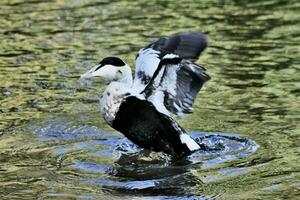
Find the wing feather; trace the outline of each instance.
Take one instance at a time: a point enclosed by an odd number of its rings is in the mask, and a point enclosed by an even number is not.
[[[200,55],[207,46],[207,40],[205,35],[200,33],[190,32],[188,33],[180,33],[167,37],[163,37],[141,49],[136,59],[136,67],[135,78],[133,86],[139,92],[145,95],[146,99],[152,102],[159,111],[169,115],[171,113],[178,115],[184,114],[192,112],[192,108],[195,98],[205,82],[211,78],[206,73],[204,68],[197,65],[193,62],[198,59]]]

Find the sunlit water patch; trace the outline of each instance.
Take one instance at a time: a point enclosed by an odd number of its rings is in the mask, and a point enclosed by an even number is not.
[[[46,173],[50,173],[50,180],[46,180],[42,185],[47,187],[50,185],[55,188],[60,184],[65,184],[65,187],[73,187],[72,184],[76,183],[77,187],[86,188],[94,188],[101,191],[115,194],[124,193],[131,195],[138,193],[148,196],[156,194],[167,194],[169,196],[160,196],[155,198],[164,199],[171,198],[172,195],[192,195],[191,190],[194,187],[205,182],[213,182],[235,176],[243,175],[252,170],[251,167],[246,169],[242,168],[226,166],[228,162],[246,157],[253,153],[257,150],[258,146],[255,142],[237,134],[225,133],[215,133],[193,132],[189,133],[203,148],[184,159],[176,160],[170,156],[163,153],[152,152],[138,147],[127,139],[120,133],[114,132],[103,131],[97,127],[88,125],[82,126],[77,125],[73,122],[58,118],[54,120],[46,120],[38,125],[31,125],[25,130],[29,131],[30,138],[27,138],[31,148],[30,152],[39,151],[39,149],[47,149],[40,154],[39,160],[46,161],[51,166],[45,166]],[[197,174],[207,170],[214,171],[216,174],[208,174],[202,177]],[[58,192],[52,191],[50,196],[63,195]],[[195,196],[186,196],[187,199],[197,198]],[[200,192],[198,198],[204,198]],[[92,196],[95,194],[90,194],[86,196]],[[83,196],[83,194],[77,194]]]

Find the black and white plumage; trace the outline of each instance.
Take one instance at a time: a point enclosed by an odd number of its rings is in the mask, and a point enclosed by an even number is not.
[[[105,58],[93,68],[80,77],[85,78],[100,76],[112,80],[117,80],[110,83],[104,92],[100,97],[100,112],[109,125],[122,133],[133,142],[141,147],[155,151],[162,151],[177,157],[187,156],[201,147],[171,118],[171,113],[179,116],[183,114],[191,113],[194,100],[205,82],[210,79],[203,68],[194,63],[198,58],[203,50],[207,47],[207,41],[205,35],[191,32],[192,33],[180,33],[167,37],[163,37],[141,49],[136,58],[136,64],[135,77],[133,80],[130,67],[123,61],[116,57],[109,57]]]

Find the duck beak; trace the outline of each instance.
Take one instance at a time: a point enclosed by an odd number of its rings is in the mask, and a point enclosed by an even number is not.
[[[95,70],[101,65],[97,65],[93,67],[89,70],[80,76],[80,79],[85,79],[90,78],[95,76],[97,75],[93,72],[97,71]]]

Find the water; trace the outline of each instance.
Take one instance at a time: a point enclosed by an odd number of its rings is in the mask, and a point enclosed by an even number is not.
[[[299,21],[300,2],[296,1],[285,1],[274,0],[268,1],[187,1],[92,1],[84,0],[62,1],[4,1],[0,3],[0,199],[214,199],[296,199],[300,196],[299,131],[300,60],[299,56],[300,30]],[[206,67],[212,78],[200,93],[194,106],[195,112],[186,119],[178,119],[179,123],[196,138],[208,137],[203,141],[213,146],[215,150],[199,152],[182,161],[175,161],[163,154],[151,153],[138,148],[105,124],[98,111],[98,95],[104,88],[103,82],[98,80],[82,84],[78,79],[80,74],[102,58],[111,55],[120,56],[133,66],[136,51],[160,36],[188,30],[205,32],[208,36],[210,44],[198,63]]]

